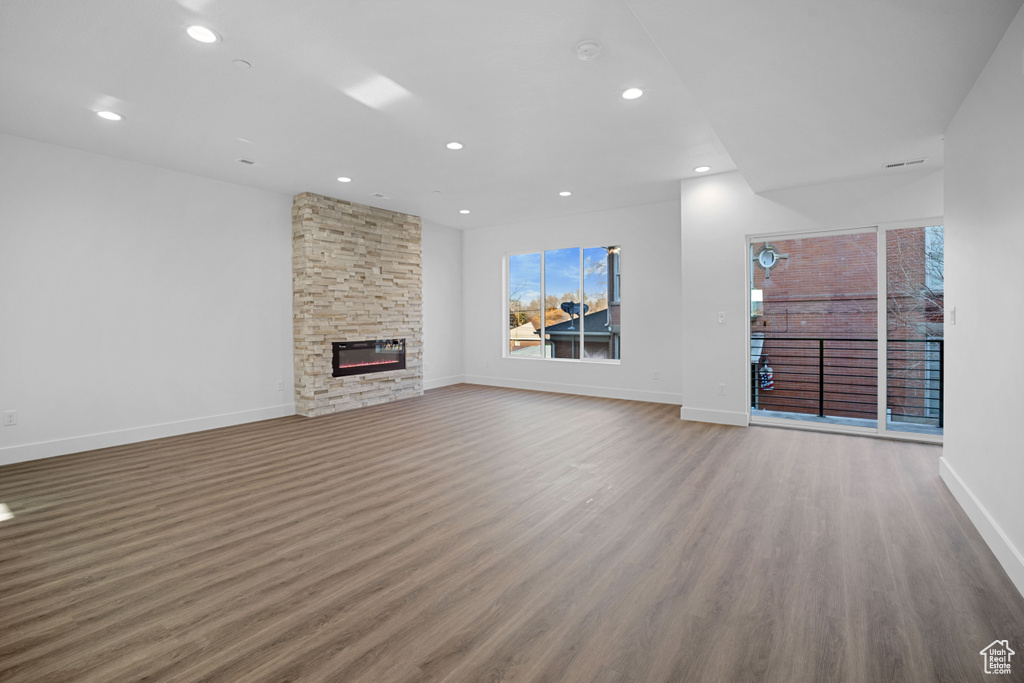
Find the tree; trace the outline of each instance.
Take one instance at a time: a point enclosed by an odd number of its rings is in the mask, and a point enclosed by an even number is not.
[[[522,296],[526,287],[525,283],[518,283],[513,286],[510,283],[509,304],[510,321],[509,319],[510,329],[514,328],[525,323],[528,318],[526,314],[526,307],[523,306],[522,300]]]
[[[889,319],[898,327],[902,326],[916,334],[928,333],[942,323],[944,304],[944,242],[943,228],[939,226],[934,228],[910,229],[889,231],[886,244],[887,256],[887,311]]]

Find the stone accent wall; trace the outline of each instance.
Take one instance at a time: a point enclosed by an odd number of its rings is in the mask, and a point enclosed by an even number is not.
[[[293,255],[295,404],[297,414],[312,417],[422,394],[422,319],[421,218],[304,192],[294,198],[292,213]],[[406,341],[406,369],[338,378],[332,377],[332,342],[403,337]]]

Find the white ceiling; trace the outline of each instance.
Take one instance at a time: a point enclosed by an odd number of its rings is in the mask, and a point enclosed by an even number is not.
[[[0,4],[0,131],[287,194],[310,191],[423,216],[428,221],[465,229],[678,198],[678,182],[703,163],[720,172],[739,168],[756,191],[876,174],[889,161],[921,157],[940,167],[942,133],[1024,0],[520,0],[511,4],[475,0],[187,0],[137,1],[3,0]],[[183,29],[196,22],[220,32],[222,41],[206,46],[188,38]],[[587,38],[602,43],[602,54],[588,63],[576,58],[575,46]],[[120,124],[102,121],[94,111],[111,109],[127,116]],[[640,100],[624,101],[618,94],[631,85],[646,90]],[[457,153],[444,148],[453,139],[466,145]],[[367,87],[382,103],[363,104]],[[252,68],[237,68],[233,60],[247,60]]]

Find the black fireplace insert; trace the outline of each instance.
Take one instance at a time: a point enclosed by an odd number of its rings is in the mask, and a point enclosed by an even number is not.
[[[405,339],[387,339],[385,340],[371,340],[333,343],[333,376],[337,377],[405,369],[406,365],[405,352]]]

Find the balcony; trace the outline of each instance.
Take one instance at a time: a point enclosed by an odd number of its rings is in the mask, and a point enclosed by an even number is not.
[[[778,417],[821,423],[877,428],[878,416],[878,339],[752,335],[750,400],[753,417]],[[923,339],[892,339],[887,342],[886,430],[935,435],[942,435],[944,398],[943,375],[944,342],[941,338]],[[766,366],[771,368],[770,380],[763,372]]]

